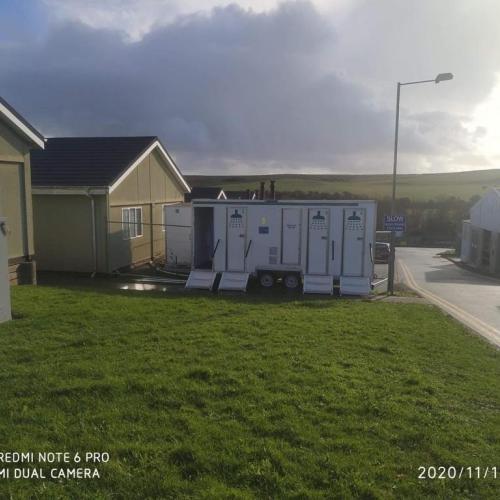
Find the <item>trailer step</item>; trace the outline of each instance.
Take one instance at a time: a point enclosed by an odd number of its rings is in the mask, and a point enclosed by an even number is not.
[[[218,289],[221,290],[246,291],[250,273],[236,272],[223,272],[219,285]]]
[[[365,296],[370,294],[371,290],[371,281],[369,277],[358,277],[340,276],[340,295],[348,295]]]
[[[203,289],[212,290],[218,273],[210,271],[202,270],[194,270],[190,272],[188,279],[186,283],[185,288],[192,289]]]
[[[328,294],[333,295],[333,277],[329,275],[304,275],[303,284],[303,292],[305,293]]]

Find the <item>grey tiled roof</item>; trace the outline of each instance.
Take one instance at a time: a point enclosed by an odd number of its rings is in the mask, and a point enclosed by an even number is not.
[[[107,187],[112,185],[135,160],[153,143],[159,139],[151,135],[145,137],[91,137],[51,138],[47,139],[44,150],[32,151],[31,156],[32,178],[32,185],[48,187],[55,186],[74,186]]]

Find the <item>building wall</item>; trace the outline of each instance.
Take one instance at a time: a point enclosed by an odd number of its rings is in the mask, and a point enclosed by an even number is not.
[[[110,217],[109,232],[109,271],[129,266],[135,263],[149,261],[151,257],[151,246],[150,227],[144,221],[150,220],[150,205],[133,204],[132,206],[142,208],[143,214],[143,236],[130,239],[125,239],[122,229],[122,209],[129,207],[126,205],[110,207],[109,210]]]
[[[496,189],[491,189],[470,209],[470,221],[464,221],[462,237],[462,246],[461,257],[463,261],[476,268],[480,268],[493,274],[500,274],[500,197]]]
[[[104,195],[93,195],[95,206],[96,249],[97,271],[105,273],[140,262],[163,257],[165,248],[164,234],[162,230],[163,214],[162,208],[165,203],[183,200],[184,190],[170,173],[158,154],[154,151],[123,181],[113,193]],[[92,216],[91,203],[89,197],[83,194],[35,194],[33,198],[35,231],[35,244],[37,248],[38,269],[49,271],[92,272],[96,269],[93,247]],[[126,207],[141,207],[143,215],[143,236],[126,240],[122,227],[122,209]]]
[[[500,253],[499,248],[500,239],[499,238],[500,234],[495,232],[490,232],[486,230],[481,230],[483,235],[483,262],[481,262],[481,266],[484,270],[494,274],[498,273],[500,269],[498,266]]]
[[[29,151],[28,143],[5,122],[0,117],[0,156],[2,161],[23,162],[25,153]]]
[[[26,225],[25,218],[26,204],[24,194],[24,163],[14,163],[0,162],[0,213],[7,218],[7,226],[8,256],[9,260],[21,257],[27,254],[26,237]]]
[[[182,201],[184,197],[184,190],[158,152],[153,150],[129,176],[109,195],[109,271],[136,263],[165,257],[165,233],[162,226],[163,222],[163,204]],[[126,207],[141,207],[143,215],[143,236],[127,240],[124,236],[122,229],[122,209]]]
[[[35,282],[35,276],[33,259],[34,253],[33,225],[31,191],[30,155],[29,157],[30,143],[20,136],[4,122],[0,120],[0,215],[6,217],[8,230],[7,239],[9,262],[9,275],[12,283]]]
[[[34,212],[34,228],[35,242],[37,249],[37,265],[39,270],[51,271],[92,272],[96,269],[96,261],[97,257],[97,271],[105,273],[107,269],[106,254],[106,195],[94,196],[95,206],[96,238],[96,259],[94,256],[91,199],[85,195],[41,195],[35,194],[33,198]]]
[[[460,257],[463,263],[470,263],[471,246],[472,242],[471,240],[472,234],[471,235],[472,229],[470,221],[463,221],[462,230],[461,252]]]
[[[490,258],[490,271],[492,274],[496,274],[500,273],[500,233],[492,233],[491,255]]]
[[[108,195],[100,195],[94,196],[95,208],[96,247],[97,255],[97,272],[104,273],[108,272],[108,227],[107,221],[109,216],[108,206]]]
[[[491,189],[472,207],[470,213],[472,225],[491,231],[500,232],[500,197],[495,189]]]
[[[471,266],[476,267],[480,267],[480,262],[482,250],[482,231],[478,228],[474,226],[471,226],[471,241],[470,260],[469,262]]]

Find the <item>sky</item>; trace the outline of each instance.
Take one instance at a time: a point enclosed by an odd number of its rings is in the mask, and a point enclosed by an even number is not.
[[[392,169],[396,91],[396,83],[433,78],[440,72],[453,72],[453,81],[402,87],[399,153],[399,172],[423,173],[500,168],[500,31],[497,27],[500,11],[498,0],[376,0],[234,0],[0,0],[0,94],[46,136],[158,135],[184,173],[218,174],[273,173],[390,173]]]

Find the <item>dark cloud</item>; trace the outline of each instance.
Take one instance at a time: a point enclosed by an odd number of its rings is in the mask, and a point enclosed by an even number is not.
[[[215,9],[208,15],[185,16],[166,26],[155,29],[138,42],[128,43],[119,32],[93,29],[77,23],[57,25],[42,42],[0,49],[0,88],[2,93],[29,116],[46,135],[90,135],[155,134],[161,137],[174,154],[190,162],[180,166],[185,170],[210,171],[245,165],[249,168],[263,165],[272,170],[336,169],[343,171],[369,169],[387,170],[392,146],[393,111],[376,107],[371,94],[363,87],[347,79],[344,72],[323,63],[337,52],[339,40],[331,25],[307,2],[290,2],[268,13],[255,13],[233,6]],[[459,117],[444,112],[411,115],[402,121],[402,137],[408,150],[421,155],[458,149],[463,153],[473,144]],[[445,139],[445,132],[452,132],[454,140]]]

